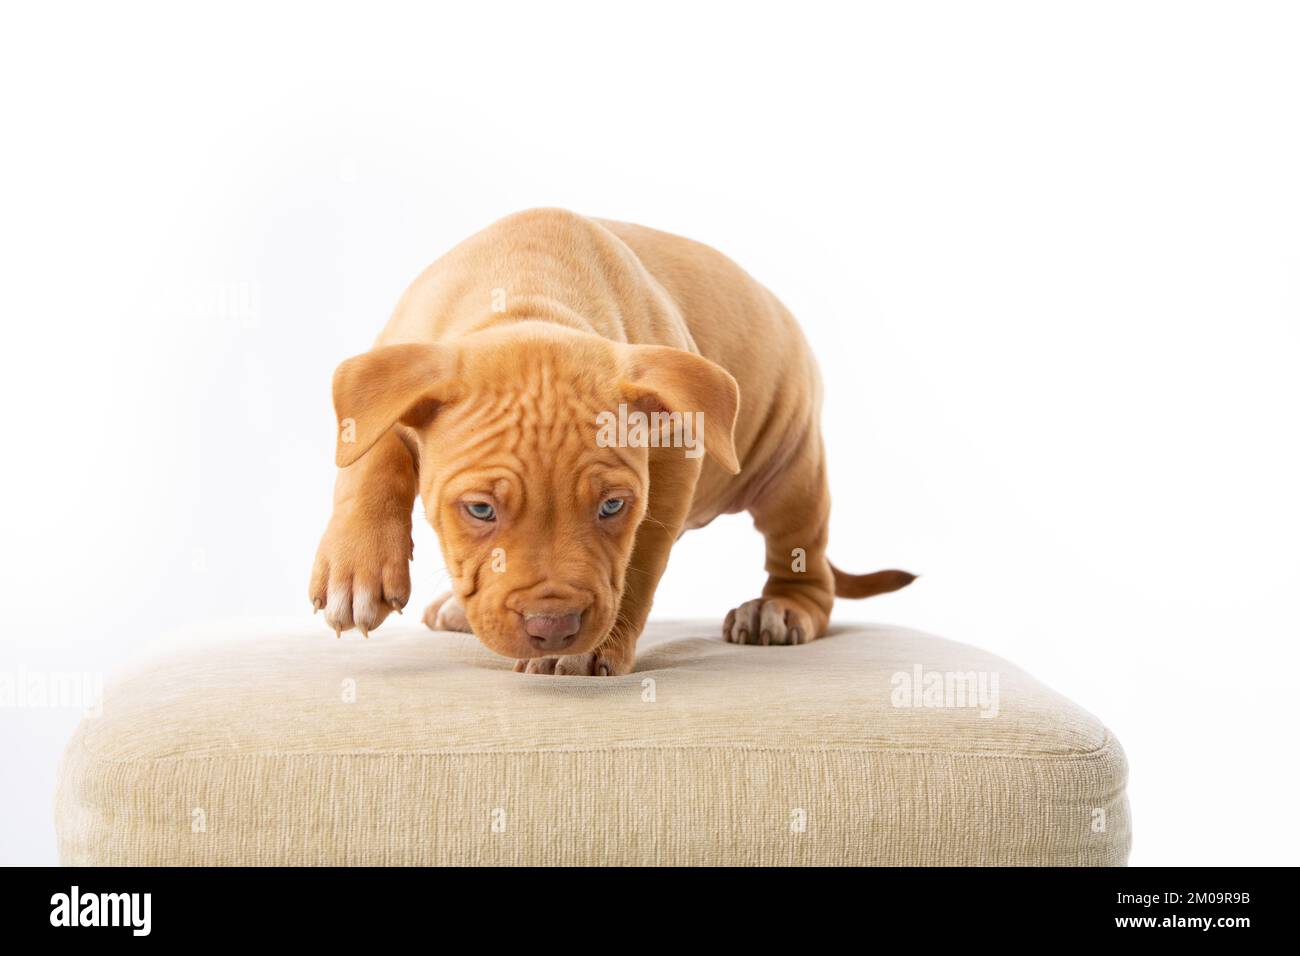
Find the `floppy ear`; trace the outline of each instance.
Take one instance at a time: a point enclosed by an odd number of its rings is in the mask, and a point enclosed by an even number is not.
[[[734,445],[734,428],[739,406],[739,388],[733,376],[720,366],[696,354],[670,346],[627,346],[628,362],[624,392],[646,409],[685,413],[703,412],[705,450],[729,473],[738,475],[740,468]]]
[[[379,348],[343,361],[333,376],[333,400],[338,422],[336,462],[340,468],[353,464],[397,422],[414,426],[425,424],[436,411],[438,404],[447,398],[455,365],[455,355],[443,346],[419,344],[404,344]]]

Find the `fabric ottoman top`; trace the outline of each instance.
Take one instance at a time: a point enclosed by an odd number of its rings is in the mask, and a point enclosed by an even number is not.
[[[652,864],[1117,865],[1127,860],[1130,838],[1123,752],[1096,718],[1008,663],[972,647],[892,626],[836,625],[824,639],[792,648],[724,644],[717,623],[653,623],[640,642],[636,672],[620,678],[520,675],[471,637],[391,622],[368,639],[337,639],[310,620],[207,625],[181,648],[134,666],[106,690],[101,712],[85,718],[66,754],[55,802],[60,851],[64,864],[323,864]]]

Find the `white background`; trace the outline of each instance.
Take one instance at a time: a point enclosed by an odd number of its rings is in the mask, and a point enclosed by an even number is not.
[[[508,212],[543,204],[645,223],[715,244],[778,293],[801,319],[823,366],[834,499],[831,557],[852,571],[901,566],[924,575],[905,593],[837,607],[839,618],[903,623],[983,646],[1009,658],[1102,717],[1130,757],[1135,864],[1300,863],[1295,813],[1300,464],[1295,416],[1300,405],[1300,22],[1280,4],[659,4],[382,6],[36,7],[6,10],[0,30],[3,429],[0,668],[110,671],[170,627],[226,616],[309,613],[304,588],[334,479],[329,379],[336,362],[367,347],[408,281],[452,244]],[[70,710],[1,710],[0,863],[55,862],[50,804],[57,759],[79,716]],[[761,587],[761,542],[743,515],[686,537],[659,592],[656,615],[718,618]],[[431,532],[417,529],[414,606],[424,606],[445,579]]]

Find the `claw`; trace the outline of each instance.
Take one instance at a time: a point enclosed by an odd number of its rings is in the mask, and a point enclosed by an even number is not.
[[[357,625],[357,629],[362,633],[364,639],[368,639],[368,629],[360,625]]]
[[[403,608],[397,599],[392,599],[389,603],[393,610],[397,612],[399,615],[403,613]]]

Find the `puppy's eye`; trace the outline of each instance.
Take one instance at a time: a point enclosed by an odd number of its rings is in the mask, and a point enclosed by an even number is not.
[[[468,502],[465,507],[467,512],[476,519],[487,522],[494,521],[496,517],[495,509],[490,503],[476,501],[474,502]]]
[[[602,518],[609,518],[619,513],[623,508],[625,504],[625,500],[620,498],[609,498],[602,502],[599,509],[599,516]]]

